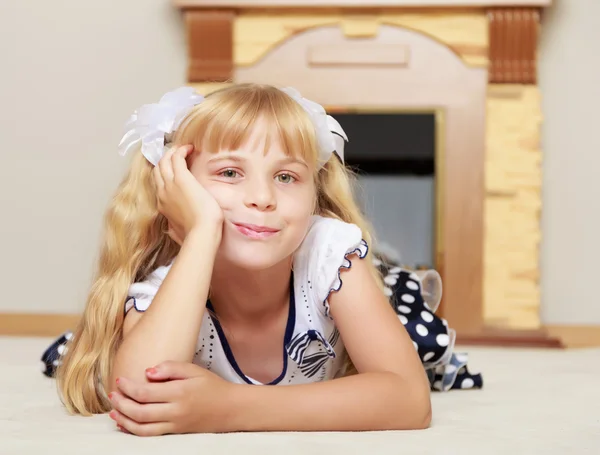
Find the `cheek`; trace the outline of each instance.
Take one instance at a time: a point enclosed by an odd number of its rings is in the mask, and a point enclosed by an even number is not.
[[[239,199],[239,194],[234,185],[227,185],[220,183],[212,181],[208,181],[204,184],[201,180],[200,182],[204,187],[211,195],[217,202],[222,209],[228,209],[232,208],[235,202]]]
[[[278,208],[285,213],[286,218],[301,223],[304,221],[308,224],[316,206],[316,197],[315,193],[310,187],[302,191],[287,195],[281,200]]]

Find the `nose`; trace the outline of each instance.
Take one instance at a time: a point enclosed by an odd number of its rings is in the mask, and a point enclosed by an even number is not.
[[[268,179],[254,179],[253,181],[249,181],[244,190],[244,202],[247,207],[257,209],[261,211],[270,211],[276,209],[276,197],[272,182],[268,181]]]

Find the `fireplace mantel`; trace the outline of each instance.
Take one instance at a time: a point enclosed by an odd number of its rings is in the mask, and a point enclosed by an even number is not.
[[[172,0],[184,15],[188,49],[188,82],[204,94],[233,82],[258,82],[295,86],[306,96],[329,107],[359,109],[365,106],[397,109],[433,107],[444,117],[443,155],[436,170],[437,196],[436,267],[444,277],[444,296],[440,312],[457,331],[459,342],[494,339],[496,343],[553,344],[545,337],[540,317],[539,262],[542,152],[540,142],[541,96],[537,83],[537,42],[543,10],[552,0],[377,0],[366,5],[362,0]],[[369,45],[378,51],[369,54]]]
[[[546,7],[551,5],[552,0],[371,0],[368,4],[363,0],[173,0],[176,6],[183,9],[214,8],[242,8],[246,9],[255,8],[285,8],[289,7],[300,8],[322,8],[335,7],[369,9],[376,8],[422,8],[426,7],[445,8],[479,8],[502,7]]]

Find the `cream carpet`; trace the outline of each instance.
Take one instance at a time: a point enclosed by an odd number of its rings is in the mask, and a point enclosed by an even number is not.
[[[336,433],[286,433],[210,435],[181,435],[152,438],[140,438],[118,432],[107,415],[88,418],[68,416],[62,409],[55,391],[55,382],[39,373],[39,358],[52,339],[0,338],[0,455],[25,454],[105,454],[147,455],[168,453],[173,455],[194,454],[322,454],[440,454],[444,455],[485,454],[600,454],[600,350],[578,350],[570,351],[466,348],[461,351],[469,352],[469,369],[483,372],[484,390],[433,392],[434,421],[432,427],[426,431],[403,432]]]

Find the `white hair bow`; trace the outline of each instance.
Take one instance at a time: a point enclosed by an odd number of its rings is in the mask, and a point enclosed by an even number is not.
[[[181,122],[193,107],[203,101],[204,97],[200,95],[191,87],[182,87],[164,95],[158,103],[143,105],[132,114],[125,126],[126,131],[119,144],[119,151],[122,156],[141,143],[141,151],[148,161],[156,166],[164,154],[164,148],[166,136],[174,132],[179,126]]]
[[[321,105],[317,103],[302,97],[298,90],[290,87],[280,89],[300,104],[310,117],[315,127],[319,149],[319,154],[320,164],[323,165],[328,161],[332,153],[336,153],[340,160],[344,163],[344,146],[348,139],[346,134],[339,123],[332,117],[326,113],[325,109]]]
[[[164,148],[168,135],[172,133],[179,127],[181,122],[194,106],[202,102],[205,98],[200,95],[191,87],[181,87],[164,95],[158,103],[143,105],[133,113],[125,126],[126,131],[119,144],[119,153],[123,156],[141,143],[141,151],[148,161],[156,166],[164,154]],[[310,117],[316,131],[319,150],[320,166],[324,165],[334,152],[344,163],[344,145],[348,139],[340,124],[332,117],[327,114],[322,106],[301,96],[295,88],[285,88],[281,90],[300,104]]]

